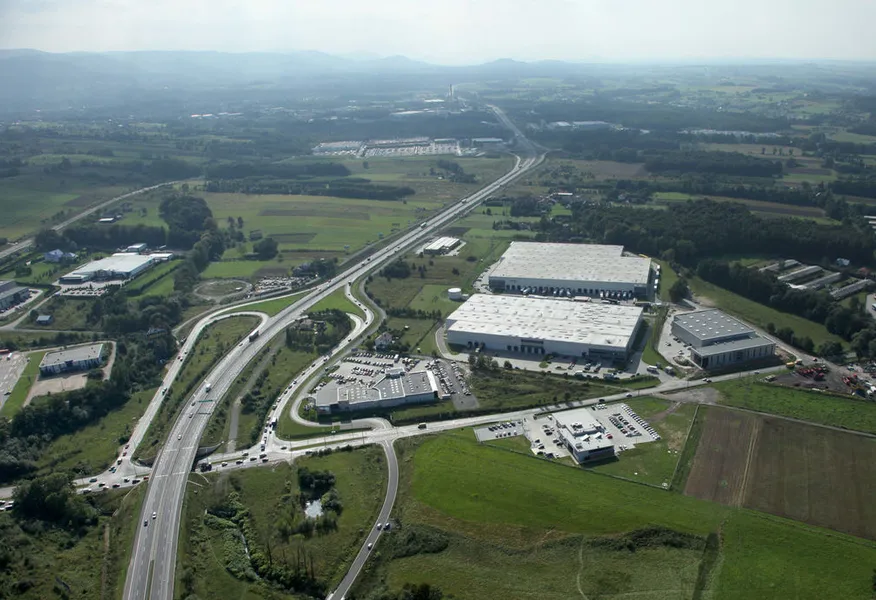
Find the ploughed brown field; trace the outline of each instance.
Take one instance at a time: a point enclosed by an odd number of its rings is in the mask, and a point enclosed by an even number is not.
[[[876,440],[853,433],[800,423],[775,417],[768,417],[716,407],[709,407],[699,413],[705,421],[693,464],[684,490],[684,494],[729,505],[741,506],[871,539],[876,537]]]

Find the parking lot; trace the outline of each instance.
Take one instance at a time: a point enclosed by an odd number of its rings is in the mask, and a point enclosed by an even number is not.
[[[4,404],[14,388],[24,369],[27,363],[27,359],[26,355],[19,353],[11,353],[4,356],[0,356],[0,408]]]
[[[524,421],[506,421],[500,423],[478,428],[474,430],[478,442],[484,442],[524,435]]]

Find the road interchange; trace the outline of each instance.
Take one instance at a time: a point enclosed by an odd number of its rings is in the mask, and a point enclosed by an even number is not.
[[[217,403],[228,391],[242,370],[272,339],[294,321],[306,315],[313,306],[340,289],[349,294],[349,285],[404,252],[409,250],[439,229],[457,219],[496,191],[543,161],[544,156],[535,154],[521,133],[511,124],[518,143],[528,154],[523,158],[517,157],[512,170],[480,190],[454,204],[419,226],[405,233],[327,282],[318,286],[304,297],[274,316],[265,318],[259,328],[260,335],[251,342],[235,345],[206,376],[212,386],[208,396],[217,401],[201,404],[203,408],[190,418],[187,411],[190,406],[184,406],[156,460],[151,472],[141,517],[144,525],[138,528],[125,585],[124,598],[132,600],[151,599],[170,600],[173,596],[174,576],[180,519],[186,483],[197,453],[200,438]],[[296,379],[301,385],[332,358],[344,352],[358,335],[373,322],[373,313],[363,305],[366,316],[361,330],[345,340]],[[186,341],[182,352],[189,350],[202,330],[217,319],[239,313],[246,304],[214,313],[200,320]],[[344,581],[351,584],[368,555],[361,552]],[[381,442],[391,467],[396,462],[390,439]],[[390,512],[394,499],[394,485],[390,488],[381,514]],[[134,451],[145,433],[149,421],[145,418],[140,420],[143,427],[137,440],[132,441],[130,451]],[[202,385],[189,399],[193,403],[205,399],[206,390]],[[169,387],[178,372],[178,366],[176,372],[169,372],[161,388]],[[276,418],[287,403],[284,399],[268,418]],[[150,405],[160,406],[162,398],[155,397]],[[288,397],[298,388],[293,384]],[[378,536],[380,532],[372,532],[369,538]],[[504,123],[510,123],[497,111]]]

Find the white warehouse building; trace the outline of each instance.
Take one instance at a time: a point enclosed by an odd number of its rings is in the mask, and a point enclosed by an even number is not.
[[[548,354],[610,360],[627,359],[642,321],[642,307],[545,298],[475,294],[448,317],[445,326],[448,343],[468,348],[478,348],[528,354]]]
[[[601,296],[605,294],[611,295],[646,296],[651,270],[651,260],[638,256],[623,256],[623,246],[609,245],[513,242],[489,274],[489,287],[499,291],[540,294]]]

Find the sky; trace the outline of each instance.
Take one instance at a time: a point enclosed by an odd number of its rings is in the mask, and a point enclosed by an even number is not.
[[[876,60],[876,37],[870,32],[876,20],[876,0],[675,0],[0,0],[0,48],[32,48],[52,52],[132,50],[211,50],[236,52],[259,51],[281,52],[315,50],[339,55],[367,57],[401,55],[440,64],[473,64],[498,59],[627,62],[750,58]]]

